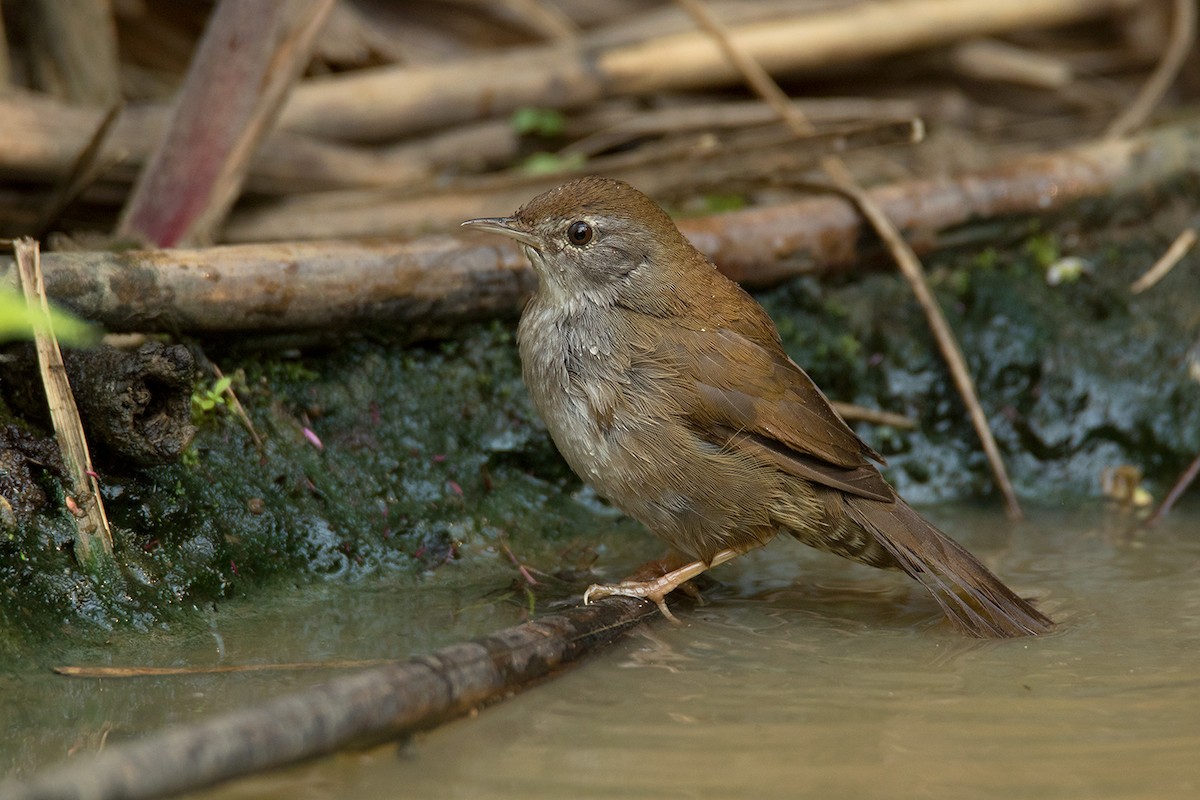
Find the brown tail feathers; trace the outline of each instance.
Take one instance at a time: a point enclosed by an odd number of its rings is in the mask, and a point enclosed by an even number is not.
[[[1013,592],[962,546],[950,539],[899,498],[891,503],[849,496],[844,499],[846,514],[875,537],[882,547],[892,554],[902,570],[926,586],[952,623],[966,634],[982,638],[1002,638],[1041,634],[1051,630],[1053,622]]]

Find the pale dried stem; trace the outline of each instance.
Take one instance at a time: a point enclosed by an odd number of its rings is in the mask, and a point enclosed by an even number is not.
[[[1138,294],[1154,286],[1166,276],[1197,242],[1197,231],[1193,228],[1187,228],[1179,234],[1166,251],[1155,263],[1151,268],[1130,285],[1130,293]]]
[[[397,659],[361,659],[357,660],[336,660],[316,662],[299,662],[236,664],[222,664],[207,666],[185,667],[119,666],[94,666],[64,665],[51,668],[54,673],[65,677],[86,678],[127,678],[200,675],[252,672],[285,672],[336,669],[359,669],[399,663]]]
[[[950,51],[950,64],[961,74],[978,80],[1003,82],[1049,90],[1060,90],[1073,80],[1073,71],[1070,64],[1062,59],[1031,51],[1012,44],[991,39],[963,41]]]
[[[834,155],[822,159],[822,165],[837,189],[852,199],[888,247],[922,308],[983,446],[996,483],[1004,498],[1009,518],[1019,519],[1023,514],[985,414],[979,402],[973,381],[958,343],[929,285],[920,261],[894,224],[863,188],[859,186],[842,161]],[[761,65],[731,39],[724,27],[699,0],[676,0],[720,45],[726,56],[737,68],[756,93],[768,101],[799,136],[812,135],[813,127]]]
[[[292,94],[280,120],[282,125],[332,138],[371,142],[487,116],[501,116],[521,106],[581,107],[605,97],[725,85],[738,80],[738,73],[706,34],[690,31],[629,44],[528,47],[449,63],[377,68],[306,81]],[[893,0],[889,2],[855,3],[845,7],[736,25],[733,36],[744,50],[771,71],[794,74],[1016,30],[1062,25],[1112,15],[1136,6],[1136,0]]]
[[[226,388],[225,393],[235,414],[249,435],[260,457],[265,454],[265,445],[234,389],[232,385]],[[209,362],[212,370],[218,381],[224,379],[224,374],[215,363]]]
[[[109,137],[124,105],[118,102],[106,112],[89,139],[86,145],[80,152],[71,170],[50,198],[38,221],[36,235],[41,238],[46,235],[66,208],[111,165],[101,161],[101,155],[105,141]]]
[[[14,241],[14,250],[20,283],[31,315],[41,321],[34,329],[35,348],[53,425],[67,469],[70,486],[68,508],[75,523],[78,561],[90,567],[111,558],[113,550],[112,537],[76,404],[67,378],[61,352],[50,322],[49,309],[40,263],[40,250],[37,242],[27,237]]]
[[[901,414],[873,409],[845,402],[831,401],[838,414],[848,421],[866,422],[872,424],[900,429],[912,429],[916,427],[916,422],[911,418]]]
[[[1174,12],[1169,41],[1160,61],[1135,98],[1118,118],[1113,121],[1106,132],[1107,137],[1116,138],[1129,135],[1144,124],[1176,78],[1186,59],[1196,38],[1197,18],[1197,0],[1174,0]]]

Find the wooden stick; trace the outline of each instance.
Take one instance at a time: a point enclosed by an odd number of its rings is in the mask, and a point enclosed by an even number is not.
[[[921,262],[894,223],[866,191],[860,186],[840,159],[829,155],[821,163],[838,189],[854,200],[859,209],[888,247],[922,308],[983,446],[997,485],[1005,500],[1008,517],[1020,519],[1022,512],[986,416],[978,399],[974,384],[960,347],[929,285]],[[718,43],[757,93],[772,105],[798,136],[812,135],[813,127],[757,61],[734,42],[725,29],[699,0],[677,0]]]
[[[698,102],[658,109],[642,110],[601,111],[594,114],[582,114],[568,121],[568,129],[588,127],[581,131],[582,136],[558,151],[561,156],[578,153],[590,156],[640,137],[690,131],[709,131],[769,124],[777,119],[776,112],[767,104],[760,101],[728,101],[716,102],[706,98]],[[810,120],[818,120],[826,124],[851,120],[909,120],[921,117],[920,104],[909,100],[879,100],[867,98],[814,98],[796,102]]]
[[[194,790],[243,775],[289,764],[356,744],[398,737],[404,733],[428,728],[480,706],[506,698],[516,691],[602,649],[639,623],[659,615],[653,603],[626,598],[609,598],[591,605],[574,607],[470,642],[445,647],[427,656],[329,680],[306,690],[267,701],[260,706],[221,715],[189,726],[178,726],[126,744],[111,746],[92,758],[78,757],[32,778],[28,783],[0,783],[0,795],[9,800],[86,796],[90,800],[153,798]]]
[[[1152,287],[1164,278],[1195,244],[1197,240],[1197,232],[1195,228],[1186,228],[1176,238],[1164,254],[1141,276],[1130,285],[1130,293],[1138,294]]]
[[[502,243],[465,242],[445,235],[408,242],[323,242],[221,247],[192,250],[50,253],[45,256],[49,293],[83,316],[99,322],[109,331],[187,331],[212,334],[255,331],[341,330],[373,325],[416,338],[449,333],[457,322],[512,313],[519,308],[535,287],[535,278],[517,251],[504,249]]]
[[[40,316],[44,323],[35,327],[34,336],[39,365],[55,431],[68,473],[71,494],[67,496],[68,507],[76,527],[77,560],[87,568],[94,568],[111,559],[113,547],[111,534],[78,411],[67,379],[61,352],[49,321],[49,308],[39,260],[39,246],[35,240],[24,238],[14,242],[17,270],[26,301],[32,315]]]
[[[232,214],[221,235],[225,241],[236,242],[413,233],[457,229],[461,220],[517,207],[533,196],[571,178],[587,174],[601,174],[625,180],[650,195],[694,196],[714,191],[727,192],[733,187],[750,187],[815,168],[821,154],[883,144],[911,143],[921,128],[919,119],[867,125],[861,128],[823,132],[800,143],[786,128],[780,127],[683,136],[600,157],[583,165],[549,174],[533,174],[518,168],[495,174],[462,178],[447,186],[423,192],[387,189],[320,193],[277,198],[241,209]],[[662,164],[687,160],[688,170],[663,170]]]
[[[271,125],[289,89],[308,60],[315,37],[333,5],[334,0],[264,0],[254,3],[226,0],[217,6],[192,61],[169,131],[135,185],[118,226],[118,234],[166,246],[207,242],[239,194],[251,156]]]
[[[488,116],[504,115],[521,106],[578,107],[609,96],[729,84],[737,80],[737,72],[707,35],[693,31],[600,50],[565,46],[522,48],[452,63],[367,69],[309,80],[295,89],[281,117],[281,125],[329,137],[357,141],[374,141]],[[1055,26],[1116,14],[1137,6],[1137,0],[893,0],[850,4],[825,11],[735,26],[731,35],[738,45],[771,72],[792,74],[977,37],[1024,29]]]
[[[393,147],[368,149],[324,142],[302,134],[283,131],[271,132],[254,154],[247,171],[246,187],[258,193],[280,193],[411,184],[427,179],[434,171],[449,165],[472,167],[511,159],[517,153],[519,138],[506,121],[475,124],[413,140]],[[0,96],[0,174],[29,180],[56,181],[64,180],[89,142],[89,134],[102,126],[103,111],[73,106],[50,97],[14,89]],[[170,109],[162,106],[141,106],[122,109],[94,160],[105,167],[104,179],[129,183],[136,177],[134,170],[149,159],[170,122]]]
[[[381,326],[400,336],[444,335],[466,320],[516,314],[537,284],[517,247],[468,235],[425,236],[418,239],[254,244],[187,250],[47,253],[42,260],[49,295],[111,331],[161,331],[206,334],[259,331],[310,331]],[[925,252],[939,245],[938,232],[953,230],[955,245],[962,246],[976,223],[985,223],[976,237],[995,237],[989,220],[1060,212],[1083,200],[1117,204],[1200,169],[1200,124],[1161,128],[1135,138],[1094,142],[1061,151],[1024,156],[980,172],[874,187],[868,193],[901,230],[922,232],[916,243]],[[680,230],[730,278],[752,287],[770,286],[793,277],[867,268],[872,253],[864,252],[864,219],[844,197],[827,195],[784,204],[679,220]],[[494,215],[515,208],[530,196],[525,189],[505,204],[487,195],[477,216]],[[0,280],[16,285],[12,262],[0,258]],[[358,235],[383,235],[389,220],[384,215]],[[450,209],[445,223],[455,225],[465,218],[461,207]]]

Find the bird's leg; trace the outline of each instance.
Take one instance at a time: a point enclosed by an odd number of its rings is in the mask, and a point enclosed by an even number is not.
[[[672,548],[661,557],[649,560],[637,567],[628,575],[622,579],[622,583],[636,583],[653,581],[679,568],[692,563],[696,559]],[[702,603],[703,599],[699,590],[693,582],[689,580],[677,586],[676,590],[684,593],[698,604]]]
[[[664,574],[654,579],[645,581],[626,581],[613,585],[592,585],[584,594],[584,604],[609,596],[624,596],[649,599],[654,602],[665,617],[673,622],[679,622],[666,606],[665,596],[681,585],[711,568],[726,562],[741,554],[741,550],[727,549],[717,553],[709,563],[699,560],[687,564]]]

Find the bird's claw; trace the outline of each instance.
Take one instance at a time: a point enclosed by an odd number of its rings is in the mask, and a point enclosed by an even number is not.
[[[592,585],[585,592],[583,598],[584,605],[589,605],[592,601],[614,596],[623,596],[650,600],[656,604],[663,616],[673,623],[679,624],[679,620],[670,611],[665,601],[665,597],[675,586],[662,586],[662,580],[657,581],[637,582],[629,581],[614,585]]]

